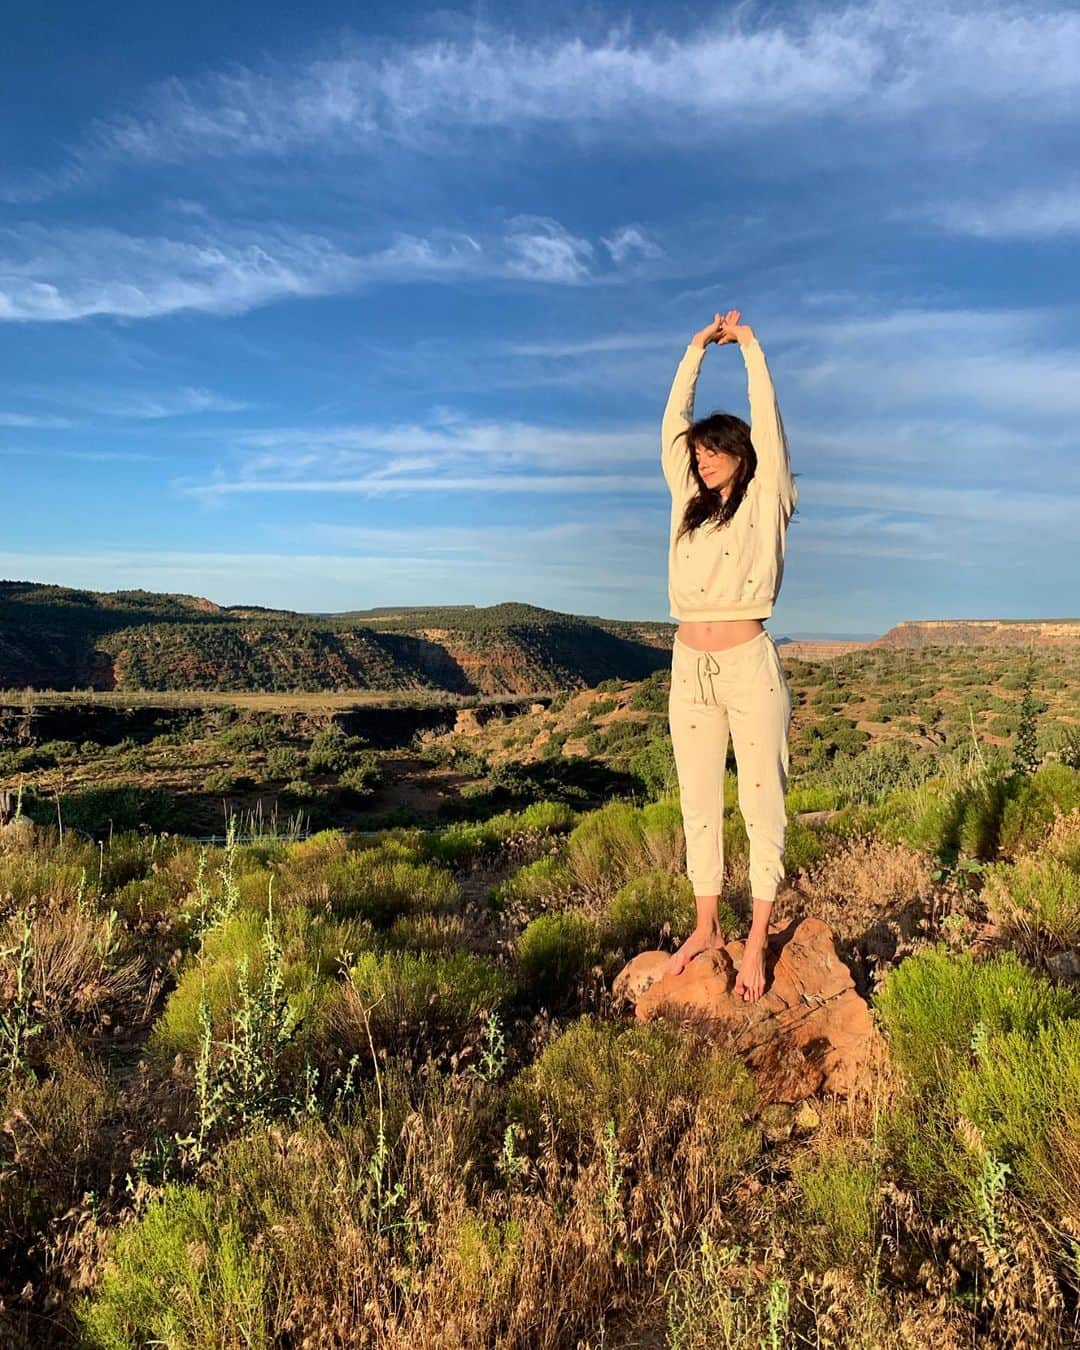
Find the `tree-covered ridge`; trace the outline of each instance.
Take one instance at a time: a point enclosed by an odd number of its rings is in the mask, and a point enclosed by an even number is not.
[[[20,582],[0,582],[0,687],[261,691],[265,692],[432,688],[457,693],[549,688],[595,681],[617,673],[640,679],[662,660],[653,649],[671,625],[595,620],[510,602],[482,609],[452,606],[415,609],[408,616],[369,622],[347,615],[317,615],[247,606],[222,607],[198,597],[137,591],[102,593]]]

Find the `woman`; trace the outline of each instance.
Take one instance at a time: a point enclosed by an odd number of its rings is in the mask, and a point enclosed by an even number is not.
[[[695,891],[698,924],[667,966],[671,974],[681,973],[695,954],[726,942],[717,917],[724,872],[723,792],[729,730],[738,771],[738,801],[748,830],[753,917],[735,987],[736,996],[753,1003],[764,991],[764,953],[775,895],[784,876],[785,810],[792,697],[777,650],[762,621],[770,615],[782,581],[787,527],[799,497],[790,469],[786,439],[765,356],[751,329],[733,309],[695,334],[676,371],[662,425],[662,467],[672,495],[669,559],[669,598],[672,617],[679,621],[673,644],[669,721],[680,790],[688,874]],[[751,423],[721,412],[693,421],[694,392],[706,347],[738,342],[747,370]]]

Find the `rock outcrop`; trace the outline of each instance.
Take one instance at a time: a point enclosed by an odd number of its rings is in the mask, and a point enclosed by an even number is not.
[[[870,1072],[885,1046],[865,1000],[857,993],[851,974],[837,954],[831,931],[821,919],[806,917],[771,929],[766,950],[764,994],[751,1004],[734,994],[736,975],[746,944],[739,939],[699,954],[677,975],[664,975],[671,953],[650,950],[635,957],[616,978],[613,993],[620,1003],[630,1002],[639,1021],[664,1016],[695,1024],[739,1055],[751,1070],[762,1102],[794,1103],[818,1091],[846,1097]]]
[[[1026,647],[1033,643],[1041,647],[1073,645],[1080,643],[1080,619],[1073,618],[1038,620],[963,619],[949,620],[918,620],[900,621],[867,646],[874,648],[887,647],[911,648],[932,645],[955,647],[984,646]]]

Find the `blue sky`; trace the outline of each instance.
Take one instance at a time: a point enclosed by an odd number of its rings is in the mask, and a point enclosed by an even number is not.
[[[195,3],[183,7],[30,5],[8,14],[0,141],[0,445],[5,505],[0,576],[109,590],[136,587],[318,612],[394,604],[523,602],[579,614],[666,621],[667,492],[659,466],[658,425],[670,378],[688,337],[718,309],[739,308],[769,355],[801,492],[772,630],[776,635],[880,633],[901,619],[1078,616],[1080,169],[1080,11],[1028,3],[675,6],[490,6]],[[708,351],[697,407],[746,413],[744,364],[735,346]]]

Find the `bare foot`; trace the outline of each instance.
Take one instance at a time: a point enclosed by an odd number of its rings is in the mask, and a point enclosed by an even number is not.
[[[672,957],[663,973],[675,975],[682,973],[694,956],[707,949],[718,949],[725,944],[725,936],[719,927],[710,927],[706,928],[696,927]]]
[[[755,1002],[763,993],[765,984],[764,963],[765,938],[751,934],[747,939],[733,991],[735,998],[741,997],[747,1003]]]

